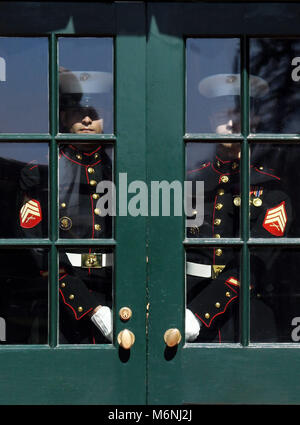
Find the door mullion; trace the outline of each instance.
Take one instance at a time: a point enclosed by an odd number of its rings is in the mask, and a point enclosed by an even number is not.
[[[248,41],[245,36],[241,41],[241,59],[242,69],[241,100],[242,122],[242,130],[243,140],[241,148],[241,186],[242,190],[241,197],[241,237],[243,242],[241,264],[241,283],[240,312],[241,334],[241,342],[243,346],[247,346],[249,343],[249,332],[250,328],[249,321],[250,304],[249,287],[250,276],[249,263],[249,251],[248,247],[249,233],[249,176],[249,147],[247,138],[249,133],[249,86],[248,71],[249,67],[248,52]]]
[[[58,125],[58,108],[57,59],[57,39],[55,34],[51,34],[50,43],[49,73],[50,77],[50,130],[51,134],[50,149],[49,183],[50,189],[50,226],[49,231],[51,243],[51,247],[49,259],[49,282],[50,286],[49,295],[50,299],[49,318],[49,343],[51,347],[55,347],[57,344],[57,338],[58,302],[58,290],[57,286],[58,268],[58,254],[56,244],[58,236],[58,215],[57,210],[58,188],[58,158],[57,145],[55,137],[57,133]]]

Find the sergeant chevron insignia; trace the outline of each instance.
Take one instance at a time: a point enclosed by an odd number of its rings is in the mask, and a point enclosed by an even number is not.
[[[277,206],[267,210],[263,223],[263,227],[270,233],[275,236],[283,236],[285,229],[287,221],[287,216],[285,206],[285,200],[278,205]]]
[[[21,209],[20,212],[20,223],[21,227],[26,228],[32,228],[39,224],[42,219],[42,214],[40,204],[37,200],[32,199],[24,204]]]

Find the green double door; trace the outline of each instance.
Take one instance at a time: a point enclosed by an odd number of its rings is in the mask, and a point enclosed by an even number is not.
[[[0,143],[3,172],[1,184],[4,202],[10,212],[4,215],[0,248],[3,258],[16,258],[11,270],[21,268],[17,281],[3,272],[0,331],[0,404],[241,404],[299,403],[299,350],[297,327],[297,265],[299,252],[297,217],[297,198],[291,184],[295,177],[299,137],[297,123],[297,70],[291,84],[281,85],[282,79],[290,79],[298,64],[297,24],[300,14],[300,7],[296,4],[271,3],[260,5],[248,3],[75,3],[2,2],[0,6],[0,84],[2,108],[5,118],[1,124]],[[242,203],[235,220],[235,232],[228,228],[222,233],[188,234],[183,213],[174,213],[175,202],[170,190],[170,213],[154,208],[153,182],[182,183],[188,179],[188,170],[205,168],[215,147],[224,144],[241,147],[238,195]],[[113,321],[113,343],[78,343],[61,339],[60,260],[62,254],[96,252],[113,254],[113,276],[111,282]],[[112,233],[101,237],[65,236],[70,227],[70,215],[61,216],[60,182],[64,171],[59,165],[61,148],[79,146],[88,142],[110,154],[116,191]],[[235,308],[234,325],[238,331],[226,339],[208,337],[185,342],[185,316],[189,279],[186,266],[191,252],[202,258],[217,250],[234,253],[236,278],[239,282],[239,301]],[[103,132],[98,134],[67,134],[60,129],[60,75],[62,69],[80,73],[82,82],[87,80],[91,71],[100,71],[112,80],[103,104],[110,112],[104,122]],[[9,166],[30,164],[34,152],[46,152],[47,183],[47,220],[43,233],[16,233],[20,221],[13,193],[18,190]],[[249,218],[253,192],[259,200],[268,191],[267,186],[253,189],[249,164],[256,153],[260,160],[267,158],[271,170],[280,164],[281,171],[289,175],[288,185],[283,189],[287,218],[282,212],[277,237],[268,237],[259,231],[270,227],[264,221],[256,232]],[[43,287],[43,335],[40,339],[31,329],[29,338],[23,340],[10,333],[26,318],[32,324],[30,312],[10,325],[7,305],[22,305],[22,293],[30,300],[31,305],[39,305],[39,278],[29,294],[24,287],[28,281],[26,263],[18,259],[19,253],[43,251],[47,266]],[[208,103],[201,104],[201,79],[220,73],[229,84],[238,81],[238,109],[240,127],[235,131],[217,133],[209,128]],[[262,311],[253,320],[253,275],[268,286],[267,303],[275,314],[275,331],[266,332],[266,317]],[[258,81],[268,81],[271,95],[260,106],[260,130],[256,130],[252,113],[252,74],[258,74]],[[177,328],[182,337],[177,346],[167,347],[164,337],[166,330]],[[121,332],[127,329],[134,334],[132,347],[121,348]],[[120,309],[129,307],[133,315],[128,319],[121,316]],[[204,310],[200,332],[207,327],[209,314]],[[258,173],[265,176],[266,171],[257,165]],[[215,308],[220,308],[220,300],[214,299]],[[23,102],[24,113],[15,106]],[[96,61],[88,68],[90,58]],[[41,42],[37,51],[34,42]],[[23,49],[24,40],[30,45]],[[41,321],[33,321],[38,328]]]

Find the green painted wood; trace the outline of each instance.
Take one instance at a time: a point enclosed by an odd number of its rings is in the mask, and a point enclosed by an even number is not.
[[[300,239],[262,240],[249,240],[248,217],[248,202],[244,203],[242,218],[242,240],[230,239],[216,242],[207,239],[191,240],[184,239],[183,219],[176,217],[158,219],[154,217],[149,219],[149,288],[150,306],[148,384],[148,403],[153,404],[300,404],[299,385],[300,364],[299,344],[249,345],[249,258],[248,247],[257,244],[299,246]],[[147,118],[148,128],[147,137],[148,179],[163,180],[184,180],[184,145],[186,141],[221,141],[218,137],[184,134],[184,107],[185,55],[184,46],[185,38],[190,36],[241,37],[245,44],[249,35],[298,35],[296,21],[300,16],[300,6],[296,4],[253,4],[241,2],[234,5],[223,3],[201,2],[186,3],[182,2],[171,6],[167,3],[148,3],[147,84],[148,113]],[[184,290],[184,250],[190,246],[212,246],[220,243],[242,248],[243,288],[241,299],[242,345],[181,344],[172,352],[166,352],[163,335],[168,328],[177,327],[183,332],[183,322],[185,297]],[[246,119],[248,108],[248,85],[243,94],[243,129],[242,140],[232,138],[242,142],[243,188],[248,193],[249,181],[248,169],[249,157],[249,142],[256,138],[248,135],[249,127]],[[260,135],[255,140],[298,140],[299,135]],[[242,57],[242,79],[247,82],[248,67],[247,57]]]
[[[71,140],[57,136],[57,119],[56,36],[60,34],[76,36],[112,36],[115,40],[115,100],[116,134],[94,138],[104,142],[108,141],[115,143],[115,178],[118,183],[118,173],[127,172],[130,180],[145,180],[145,14],[144,4],[106,4],[26,2],[22,3],[0,2],[0,33],[4,35],[50,35],[50,45],[51,135],[34,136],[34,140],[50,140],[50,155],[51,211],[52,223],[49,240],[0,240],[2,246],[8,242],[9,246],[48,246],[50,250],[50,346],[0,346],[0,404],[32,404],[144,404],[146,400],[146,340],[145,336],[146,304],[146,274],[145,217],[115,217],[115,239],[98,241],[94,240],[57,241],[57,142]],[[114,344],[99,346],[57,346],[57,254],[60,246],[108,246],[114,248],[116,262],[114,278]],[[115,337],[124,327],[134,331],[136,341],[131,350],[125,353],[120,350]],[[126,305],[133,310],[133,318],[126,324],[120,321],[118,314],[119,308]],[[27,134],[16,138],[26,141],[31,139],[31,135]],[[1,135],[0,140],[14,140],[14,136]]]

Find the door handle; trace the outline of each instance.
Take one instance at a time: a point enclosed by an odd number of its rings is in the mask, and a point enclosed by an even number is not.
[[[164,335],[164,340],[167,346],[169,347],[173,347],[179,344],[182,338],[179,329],[175,328],[171,328],[167,330]]]
[[[132,332],[127,329],[124,329],[118,334],[117,339],[118,342],[121,347],[126,350],[130,349],[133,345],[135,341],[135,336]]]

